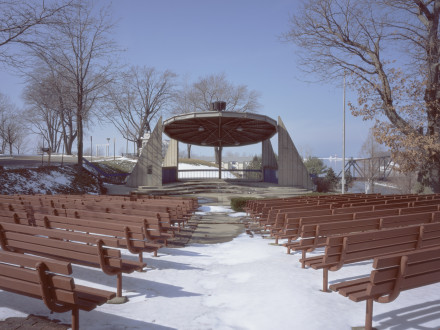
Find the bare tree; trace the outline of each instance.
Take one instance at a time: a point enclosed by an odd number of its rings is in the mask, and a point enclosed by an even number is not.
[[[15,105],[11,103],[8,97],[1,93],[0,94],[0,152],[6,153],[6,149],[9,149],[9,154],[13,154],[13,147],[19,147],[27,133],[27,129],[19,110]]]
[[[179,102],[176,107],[174,112],[177,114],[188,112],[196,112],[211,111],[211,106],[213,102],[220,101],[226,102],[226,111],[247,112],[255,112],[260,106],[258,99],[261,94],[254,90],[249,90],[246,85],[235,85],[227,80],[225,74],[214,74],[199,78],[191,87],[186,86],[179,94],[178,100]]]
[[[52,152],[57,152],[59,148],[62,137],[60,133],[62,124],[57,107],[57,98],[53,88],[53,80],[42,72],[42,70],[37,70],[36,74],[39,78],[28,82],[24,92],[24,98],[28,107],[26,110],[26,120],[29,124],[31,131],[35,134],[42,136],[46,143],[45,144],[50,148]]]
[[[261,94],[254,90],[249,90],[246,85],[235,85],[227,80],[225,74],[213,74],[201,78],[190,86],[186,85],[177,93],[176,104],[173,113],[178,114],[193,112],[211,111],[211,106],[213,102],[220,101],[226,102],[226,111],[247,112],[255,112],[260,106],[258,99]],[[188,145],[188,158],[190,158],[191,145]],[[218,148],[216,148],[216,157],[218,161]]]
[[[29,145],[28,132],[24,130],[19,130],[13,146],[17,152],[17,154],[19,154],[25,152],[29,150]]]
[[[10,107],[11,107],[8,99],[4,94],[0,93],[0,153],[5,153],[6,145],[6,141],[4,138],[4,134],[6,127],[6,123]]]
[[[361,163],[361,168],[365,176],[366,184],[366,193],[374,193],[374,186],[375,182],[379,179],[381,172],[380,168],[381,164],[379,157],[389,154],[382,145],[378,143],[374,137],[372,129],[368,135],[361,148],[361,156],[366,157]]]
[[[65,9],[60,12],[61,19],[64,23],[53,27],[52,32],[46,42],[45,47],[34,47],[33,55],[47,63],[48,67],[55,69],[58,77],[62,79],[67,85],[73,88],[71,103],[75,104],[75,117],[77,133],[78,164],[82,164],[83,148],[84,125],[92,116],[92,110],[97,108],[98,102],[102,101],[105,88],[113,79],[117,56],[119,51],[111,37],[114,25],[110,18],[108,5],[96,10],[92,1],[84,0],[74,0],[74,6]]]
[[[16,64],[19,59],[16,55],[17,51],[12,45],[19,45],[23,46],[34,45],[41,42],[40,36],[43,33],[42,28],[54,24],[58,24],[60,11],[70,6],[71,0],[36,1],[20,0],[2,0],[0,3],[0,62]]]
[[[23,139],[26,133],[26,127],[21,119],[21,117],[17,111],[14,111],[14,113],[10,113],[7,117],[3,124],[1,133],[5,146],[7,146],[9,150],[9,154],[12,155],[13,153],[13,147],[21,145]]]
[[[24,94],[24,98],[28,106],[27,113],[27,119],[33,132],[42,136],[45,140],[53,152],[59,152],[62,141],[65,147],[65,151],[68,155],[72,155],[72,146],[77,134],[75,118],[75,105],[72,101],[74,97],[72,90],[74,86],[68,86],[66,81],[58,74],[56,70],[42,63],[40,67],[27,74],[28,80]]]
[[[438,35],[440,11],[440,0],[305,0],[302,6],[291,19],[291,29],[285,36],[287,41],[294,42],[298,47],[301,67],[324,79],[334,80],[346,73],[359,96],[357,105],[351,104],[352,113],[367,120],[375,120],[374,132],[376,139],[390,148],[394,158],[405,171],[419,170],[419,180],[436,192],[440,192],[440,85],[439,80],[440,44]]]
[[[142,147],[142,138],[145,133],[151,132],[153,123],[157,118],[157,116],[168,110],[174,95],[175,81],[176,75],[170,71],[160,72],[153,68],[135,66],[121,74],[120,80],[112,84],[108,90],[108,97],[109,109],[106,113],[106,117],[118,130],[125,139],[135,142],[138,149]]]

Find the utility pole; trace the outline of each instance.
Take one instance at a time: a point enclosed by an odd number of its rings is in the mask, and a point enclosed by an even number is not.
[[[110,141],[110,138],[107,138],[107,145],[106,147],[107,151],[106,149],[107,153],[107,157],[110,157],[110,143],[109,145]]]
[[[346,79],[345,73],[344,72],[343,89],[343,144],[342,151],[343,155],[342,160],[342,194],[345,194],[345,103],[346,105],[345,99]]]

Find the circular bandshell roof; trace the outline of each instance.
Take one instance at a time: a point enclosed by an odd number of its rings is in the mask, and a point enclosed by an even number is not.
[[[164,121],[163,125],[165,133],[171,138],[181,142],[193,145],[217,147],[230,147],[254,144],[271,138],[277,131],[277,122],[267,116],[240,112],[221,112],[213,111],[211,112],[197,112],[175,116]]]

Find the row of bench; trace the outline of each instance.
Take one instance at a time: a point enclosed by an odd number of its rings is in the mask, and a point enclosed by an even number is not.
[[[148,205],[163,204],[157,199],[140,199],[128,201],[123,198],[113,198],[110,204],[107,198],[75,196],[0,196],[0,289],[42,299],[48,308],[55,312],[72,311],[72,329],[79,329],[79,310],[89,311],[115,297],[119,297],[121,302],[126,301],[122,295],[122,275],[144,270],[147,264],[143,261],[142,252],[151,252],[157,254],[157,249],[163,245],[158,241],[165,241],[174,235],[166,230],[174,230],[168,217],[168,229],[162,218],[169,213],[154,211],[155,217],[150,217]],[[72,263],[100,269],[107,275],[115,276],[117,280],[115,292],[76,285],[72,276]],[[185,217],[188,219],[195,206],[187,200],[181,202],[177,199],[167,199],[168,207],[191,204],[185,211]],[[121,248],[139,255],[139,260],[132,260],[121,255]],[[123,214],[121,210],[136,210],[136,215]],[[112,203],[115,212],[110,213],[104,209]],[[77,210],[66,207],[73,201]],[[62,208],[58,203],[61,199],[64,203]],[[100,207],[90,211],[93,205]],[[131,205],[124,208],[120,205]]]
[[[283,236],[289,240],[284,245],[290,254],[291,250],[303,252],[300,260],[303,268],[323,269],[323,291],[328,293],[328,272],[338,270],[347,264],[374,259],[373,265],[374,269],[369,277],[335,284],[329,288],[355,301],[367,301],[365,327],[372,330],[372,315],[373,301],[389,302],[395,299],[401,291],[433,283],[440,282],[440,201],[438,195],[409,195],[391,196],[335,195],[326,197],[304,197],[288,200],[254,201],[247,204],[247,211],[257,224],[271,233],[273,237],[279,238],[277,229],[272,228],[273,224],[268,224],[267,219],[270,212],[275,210],[290,216],[287,220],[289,235]],[[325,247],[324,253],[307,258],[306,253],[319,247]],[[269,210],[265,215],[262,209]]]

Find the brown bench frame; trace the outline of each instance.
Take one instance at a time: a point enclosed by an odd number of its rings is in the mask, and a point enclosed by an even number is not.
[[[30,253],[50,258],[101,269],[106,275],[117,276],[117,284],[116,297],[122,297],[122,274],[137,271],[141,271],[147,265],[141,262],[123,259],[119,250],[112,248],[106,247],[106,245],[112,246],[116,239],[107,237],[97,238],[93,236],[85,234],[69,232],[62,230],[56,230],[2,222],[0,225],[0,245],[2,250],[6,251],[22,253]]]
[[[71,277],[72,271],[71,263],[43,258],[36,256],[23,255],[11,252],[4,251],[0,251],[0,289],[22,295],[43,300],[44,304],[53,312],[60,313],[71,311],[71,326],[73,330],[79,330],[79,310],[90,311],[106,302],[115,296],[114,292],[92,288],[75,284],[73,278]]]
[[[323,292],[328,292],[328,271],[336,271],[342,268],[346,264],[373,259],[376,257],[399,252],[406,252],[440,245],[440,223],[431,223],[427,224],[389,229],[360,233],[356,233],[340,236],[332,236],[327,238],[325,253],[319,256],[311,257],[299,261],[312,268],[323,270]]]
[[[394,301],[402,291],[416,288],[440,282],[440,246],[437,247],[379,257],[374,258],[373,269],[369,277],[337,283],[330,286],[331,290],[335,291],[355,302],[366,301],[365,329],[372,330],[373,306],[373,302],[386,303]]]

